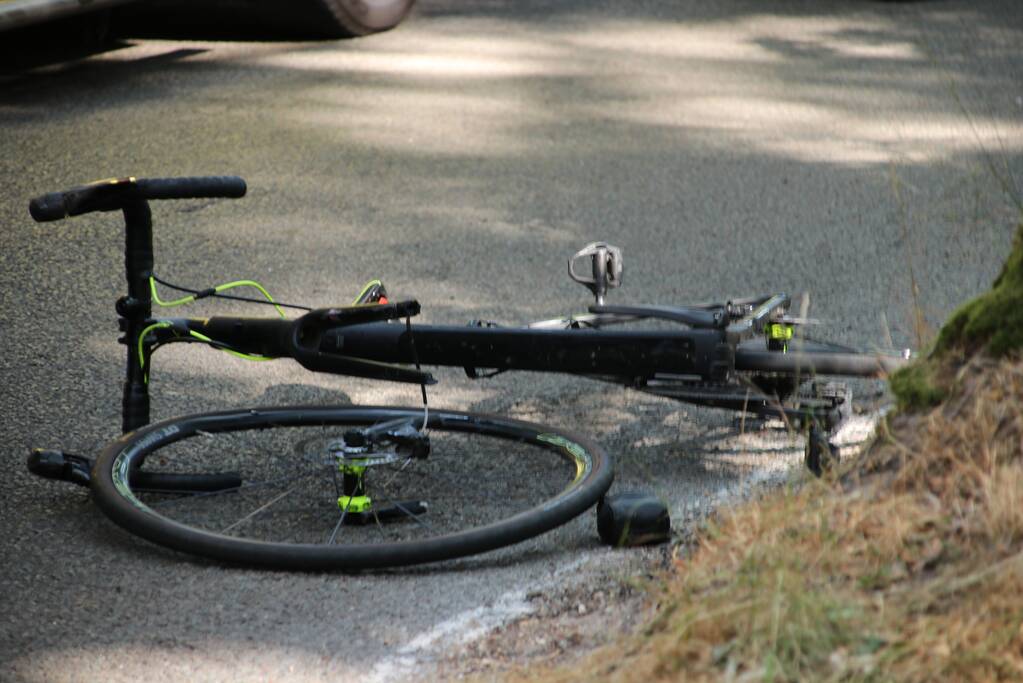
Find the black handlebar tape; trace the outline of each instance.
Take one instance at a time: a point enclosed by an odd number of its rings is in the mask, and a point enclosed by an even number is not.
[[[241,178],[236,176],[211,176],[209,177],[196,177],[137,179],[136,184],[144,199],[178,199],[201,198],[240,198],[246,194],[247,188],[245,181]]]
[[[95,211],[107,211],[121,209],[132,200],[208,198],[237,198],[245,195],[247,189],[244,179],[234,176],[214,176],[152,179],[137,179],[130,178],[105,180],[73,188],[63,192],[50,193],[31,200],[29,207],[30,213],[36,222],[48,222]]]
[[[55,221],[68,217],[96,211],[107,211],[122,208],[125,200],[129,196],[137,197],[137,189],[134,178],[112,178],[74,187],[66,191],[47,194],[30,201],[30,213],[37,222]]]
[[[59,192],[51,193],[32,199],[29,206],[30,213],[33,219],[37,222],[46,222],[60,220],[67,216],[64,200],[64,193]]]

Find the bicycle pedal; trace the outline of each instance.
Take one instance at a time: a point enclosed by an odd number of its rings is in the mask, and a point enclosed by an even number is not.
[[[30,472],[38,476],[53,480],[69,482],[80,486],[89,487],[91,482],[91,473],[93,461],[86,457],[57,450],[37,449],[30,453],[27,460],[27,467]]]
[[[594,295],[598,306],[604,305],[604,300],[608,289],[620,287],[622,281],[623,265],[621,249],[603,242],[593,242],[580,250],[568,259],[568,271],[570,278],[588,288]]]

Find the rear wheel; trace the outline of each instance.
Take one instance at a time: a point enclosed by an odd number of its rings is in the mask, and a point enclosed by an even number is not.
[[[612,466],[605,452],[582,438],[548,427],[505,418],[450,411],[430,410],[427,431],[431,451],[368,448],[361,436],[370,425],[408,421],[407,429],[418,435],[425,413],[420,409],[367,407],[295,407],[227,411],[173,419],[129,433],[104,450],[93,471],[93,488],[98,505],[112,520],[129,531],[158,544],[221,561],[287,569],[359,569],[409,565],[471,555],[525,540],[565,523],[595,504],[611,485]],[[217,473],[232,485],[213,491],[154,491],[138,473],[143,465],[147,474]]]

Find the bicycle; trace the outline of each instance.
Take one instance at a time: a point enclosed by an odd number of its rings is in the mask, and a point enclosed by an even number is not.
[[[598,379],[676,400],[783,419],[808,431],[806,465],[818,474],[838,456],[827,437],[847,414],[851,399],[842,385],[818,382],[821,375],[880,376],[900,366],[905,359],[807,339],[798,331],[813,321],[788,314],[792,299],[785,294],[683,306],[620,306],[606,303],[607,291],[622,285],[622,251],[604,243],[591,243],[569,259],[568,274],[596,297],[588,312],[512,328],[477,320],[466,326],[412,325],[421,308],[416,300],[389,302],[383,283],[371,281],[351,305],[317,309],[275,301],[258,282],[240,281],[198,291],[162,281],[154,271],[150,200],[245,196],[246,182],[236,177],[106,180],[39,197],[30,202],[31,217],[43,223],[97,211],[122,211],[126,228],[125,263],[128,291],[116,304],[127,357],[122,404],[122,435],[96,458],[37,448],[29,457],[28,468],[37,475],[90,487],[100,509],[119,526],[154,543],[219,561],[285,569],[364,569],[410,565],[472,555],[522,541],[562,525],[596,504],[612,485],[612,460],[597,444],[564,430],[503,417],[437,409],[428,405],[425,387],[436,381],[422,366],[455,366],[477,379],[512,370],[567,373]],[[336,406],[263,407],[184,416],[150,424],[149,379],[154,351],[170,343],[198,343],[253,360],[292,358],[308,370],[421,385],[422,407]],[[274,306],[281,317],[154,318],[152,305],[174,306],[209,297],[234,298]],[[512,468],[515,475],[495,478],[484,491],[481,482],[494,466]],[[254,299],[224,293],[239,286],[255,287],[264,298]],[[160,300],[157,285],[182,290],[185,296],[172,301]],[[286,318],[283,308],[303,310],[301,317]]]

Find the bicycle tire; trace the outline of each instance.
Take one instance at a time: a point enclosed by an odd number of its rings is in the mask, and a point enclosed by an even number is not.
[[[880,354],[851,352],[844,349],[836,351],[829,350],[828,345],[819,343],[812,346],[808,345],[804,348],[786,353],[761,349],[737,348],[735,355],[735,369],[739,371],[754,372],[765,372],[807,375],[811,374],[868,377],[883,377],[893,372],[906,363],[903,358]]]
[[[434,451],[424,459],[434,473],[423,478],[431,488],[442,488],[440,510],[423,514],[431,531],[422,531],[418,517],[386,527],[378,519],[346,537],[350,526],[335,522],[343,541],[331,536],[328,545],[322,538],[339,515],[336,467],[322,449],[339,428],[370,425],[399,418],[422,420],[423,409],[364,406],[338,407],[313,406],[245,409],[193,415],[160,422],[125,435],[103,450],[93,470],[93,494],[101,510],[120,527],[153,543],[226,563],[294,570],[359,570],[412,565],[473,555],[523,541],[568,522],[595,504],[611,485],[614,471],[608,454],[587,440],[559,429],[497,416],[431,409],[428,427]],[[215,471],[238,466],[252,467],[252,473],[268,476],[298,467],[292,481],[313,480],[301,486],[327,490],[309,497],[309,511],[298,516],[290,509],[256,508],[260,529],[210,528],[218,512],[202,508],[226,507],[229,520],[252,505],[248,500],[253,490],[290,481],[245,478],[242,487],[212,494],[154,492],[133,488],[131,473],[144,464],[147,472],[166,470]],[[270,518],[279,516],[292,539],[255,537]],[[496,494],[488,489],[483,500],[477,491],[491,468],[504,471]],[[184,502],[199,507],[198,518],[177,519]],[[315,540],[294,526],[310,514]],[[334,487],[318,478],[330,469]],[[240,528],[257,526],[246,517]],[[246,461],[247,448],[259,456]],[[421,470],[419,461],[403,470]],[[312,438],[295,439],[310,430]],[[561,482],[550,483],[559,471]],[[379,532],[380,542],[368,532]]]

